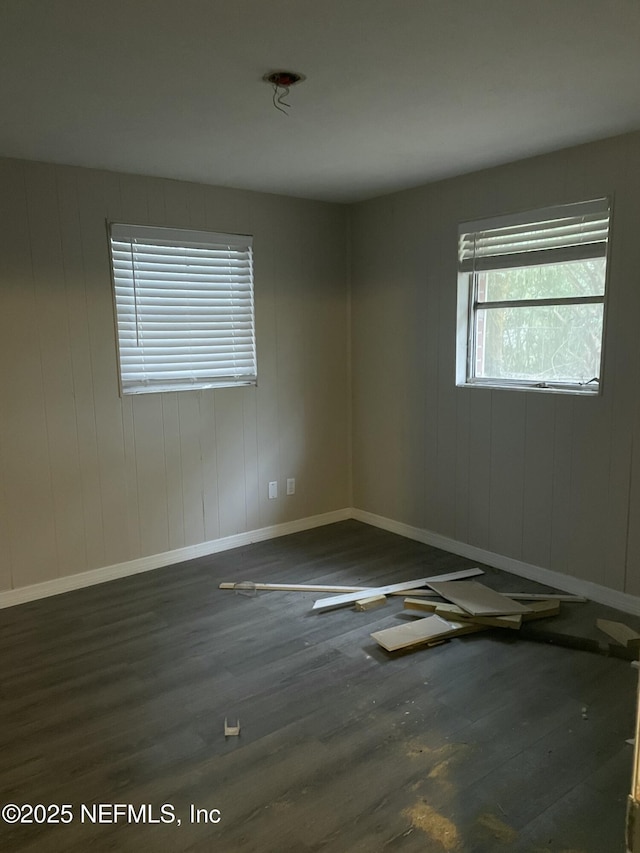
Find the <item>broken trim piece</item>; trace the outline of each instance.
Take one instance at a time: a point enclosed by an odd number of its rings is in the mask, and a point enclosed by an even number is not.
[[[334,592],[336,593],[358,591],[366,591],[367,587],[325,585],[288,584],[272,583],[256,583],[250,582],[254,589],[262,591],[282,591],[315,592]],[[231,590],[243,589],[247,582],[231,583],[224,582],[219,584],[219,588]]]
[[[224,582],[219,584],[219,589],[237,591],[246,591],[248,583],[253,590],[264,591],[301,592],[326,593],[344,593],[355,592],[362,593],[375,592],[375,587],[353,586],[325,585],[304,584],[258,583],[246,581],[236,583]],[[424,596],[435,596],[434,592],[430,590],[416,590],[412,594]],[[397,592],[389,594],[404,594],[404,592]]]
[[[561,594],[547,593],[541,594],[506,592],[500,594],[514,599],[536,601],[547,601],[554,600],[559,602],[576,603],[585,603],[589,600],[582,596],[567,594]]]
[[[624,623],[600,619],[596,619],[596,624],[598,628],[612,638],[618,643],[628,649],[637,649],[640,645],[640,635]]]
[[[496,616],[478,616],[467,613],[457,606],[452,604],[442,604],[436,607],[435,614],[448,619],[453,619],[491,627],[506,628],[514,630],[519,630],[522,622],[522,614],[515,614]]]
[[[454,572],[380,587],[369,590],[370,595],[388,594],[398,591],[407,591],[421,587],[436,581],[452,581],[484,574],[478,567]],[[361,598],[361,594],[356,592],[318,600],[314,604],[312,610],[321,612],[350,604]]]
[[[260,591],[308,592],[323,593],[374,592],[376,587],[361,586],[310,584],[262,583],[246,582],[223,582],[219,584],[219,589],[238,591],[246,590],[246,584],[251,583],[252,589]],[[499,593],[518,600],[555,600],[565,602],[584,603],[588,600],[584,597],[569,594],[506,592]],[[439,597],[433,590],[417,589],[412,591],[412,596]],[[404,595],[406,590],[387,593],[393,595]]]
[[[381,595],[372,596],[367,598],[361,599],[355,602],[355,611],[367,611],[383,605],[388,601],[385,595],[381,594]]]
[[[424,612],[429,611],[444,618],[496,627],[504,627],[519,630],[522,620],[522,614],[484,617],[472,615],[456,605],[449,603],[426,601],[409,597],[404,600],[405,609]]]
[[[432,615],[373,633],[370,636],[383,648],[387,651],[392,652],[438,642],[448,638],[481,631],[488,630],[486,626],[450,621],[436,615]]]
[[[529,607],[501,594],[482,584],[472,581],[464,581],[460,583],[442,582],[435,581],[427,584],[435,591],[467,612],[475,616],[499,616],[530,612]]]

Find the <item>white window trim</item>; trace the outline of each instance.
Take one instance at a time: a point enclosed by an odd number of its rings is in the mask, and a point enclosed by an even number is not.
[[[252,242],[252,236],[170,228],[108,223],[109,244],[113,290],[120,395],[257,385]]]
[[[460,224],[458,232],[459,262],[458,267],[456,357],[456,386],[501,389],[594,396],[602,394],[609,269],[610,238],[612,219],[612,202],[608,197],[595,200],[493,217]],[[545,382],[533,380],[478,377],[474,375],[475,339],[475,297],[477,289],[477,275],[479,271],[520,266],[539,265],[544,254],[547,263],[602,257],[606,258],[604,293],[601,297],[564,297],[546,300],[510,300],[482,304],[497,307],[503,305],[586,304],[603,303],[602,340],[599,377],[587,383]],[[523,224],[566,217],[584,217],[585,227],[573,229],[574,243],[569,246],[546,246],[528,251],[508,252],[491,258],[491,248],[478,260],[464,240],[464,236],[494,229],[516,230]],[[608,222],[606,229],[594,227],[592,222],[606,210]]]

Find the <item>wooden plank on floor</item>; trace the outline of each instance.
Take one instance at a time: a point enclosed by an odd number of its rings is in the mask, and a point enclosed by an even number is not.
[[[476,616],[466,612],[456,605],[447,603],[436,606],[435,614],[446,619],[450,619],[493,627],[505,628],[516,630],[520,628],[522,621],[522,614],[516,614],[500,616]]]
[[[422,645],[452,637],[484,630],[488,630],[483,626],[465,624],[444,619],[436,615],[431,615],[417,620],[372,633],[371,637],[381,646],[390,652]]]
[[[529,601],[546,601],[553,600],[561,602],[576,603],[585,603],[588,599],[582,596],[567,594],[557,594],[551,593],[537,594],[529,593],[505,592],[501,594],[514,599]]]
[[[358,611],[367,611],[383,605],[388,601],[385,595],[377,595],[357,600],[355,604],[355,609]]]
[[[249,590],[266,591],[328,593],[340,593],[357,592],[363,594],[376,591],[373,587],[312,584],[261,583],[248,581],[240,582],[224,582],[219,584],[219,589],[235,591],[245,591]],[[437,596],[432,590],[412,590],[412,596]],[[397,591],[388,594],[397,595],[404,595],[406,591]]]
[[[443,602],[429,600],[417,599],[413,597],[408,597],[404,599],[404,605],[405,609],[429,612],[435,612],[436,608]]]
[[[512,599],[535,602],[540,602],[547,604],[551,601],[573,603],[586,603],[588,599],[584,597],[570,594],[555,594],[553,593],[545,594],[514,592],[500,592],[500,594]],[[424,596],[434,596],[438,595],[434,591],[411,590],[411,598],[417,595]]]
[[[628,626],[623,623],[609,620],[597,619],[596,624],[599,629],[615,640],[621,645],[627,648],[637,648],[640,644],[640,635]]]
[[[367,592],[367,587],[327,585],[272,583],[256,583],[249,581],[235,583],[225,582],[219,584],[219,589],[244,591],[249,588],[261,591],[283,591],[327,593],[355,592]]]
[[[446,581],[428,581],[428,586],[447,599],[473,615],[482,616],[508,615],[529,612],[530,608],[526,605],[517,602],[485,586],[474,581],[461,581],[457,583]]]
[[[541,601],[533,601],[529,604],[530,612],[522,614],[522,621],[525,622],[557,615],[560,611],[560,601],[556,599]]]
[[[506,617],[487,617],[485,618],[506,619],[514,619],[519,616],[521,623],[554,616],[560,612],[560,602],[556,599],[542,601],[534,601],[529,604],[530,612]],[[456,608],[456,605],[445,605],[438,601],[427,600],[411,597],[404,598],[404,608],[410,610],[436,613],[445,607]],[[457,612],[462,613],[461,607],[449,611],[452,615]],[[482,619],[486,617],[474,617],[474,619]],[[472,614],[466,614],[467,620]]]
[[[440,579],[446,581],[454,581],[483,574],[479,567],[455,572],[389,585],[368,590],[370,595],[388,594],[400,591],[415,589],[427,585],[431,586],[431,582]],[[353,603],[361,597],[361,593],[354,592],[315,601],[312,609],[321,612]]]
[[[496,627],[519,629],[522,621],[522,614],[494,617],[476,617],[454,604],[416,599],[409,597],[404,600],[404,609],[426,612],[432,612],[446,619],[452,619],[458,621],[469,621],[479,624]]]
[[[374,587],[351,585],[308,584],[262,583],[247,581],[240,582],[224,582],[219,584],[219,589],[228,590],[246,590],[249,585],[251,589],[262,591],[306,592],[317,593],[340,593],[358,592],[367,593],[376,591]],[[532,601],[544,601],[553,600],[576,603],[583,603],[588,600],[584,597],[567,594],[545,594],[512,592],[500,593],[514,599]],[[442,597],[432,590],[420,589],[411,589],[411,597]],[[397,590],[386,594],[397,595],[405,595],[407,590]]]

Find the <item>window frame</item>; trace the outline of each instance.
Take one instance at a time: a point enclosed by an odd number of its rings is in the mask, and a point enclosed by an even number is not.
[[[107,221],[108,252],[110,265],[119,389],[121,397],[152,393],[257,386],[256,326],[253,267],[253,236],[247,235]],[[129,372],[123,365],[123,354],[132,365],[131,329],[125,329],[134,322],[137,339],[139,322],[144,336],[144,324],[165,322],[172,310],[176,311],[175,322],[179,328],[148,332],[150,353],[142,353]],[[137,240],[152,271],[137,277],[134,257]],[[163,309],[157,316],[138,307],[143,298],[152,306],[154,297],[143,290],[156,291],[166,290],[167,296],[158,296],[154,309]],[[193,350],[193,361],[170,350],[172,337],[178,349]],[[180,320],[180,309],[192,313],[202,312],[202,320]],[[212,317],[219,309],[213,304],[216,299],[223,303],[220,309],[221,331]],[[128,245],[131,249],[131,261],[123,259]],[[233,363],[233,368],[224,373],[220,372],[226,363]],[[142,297],[136,289],[136,281],[142,281]],[[198,366],[198,357],[206,359],[206,368]],[[198,267],[190,279],[189,265]],[[245,303],[241,308],[233,307],[233,301]],[[158,378],[157,371],[174,376]],[[250,369],[237,365],[242,361],[248,362]],[[192,294],[180,294],[181,285]],[[134,378],[131,373],[141,374],[145,378]],[[208,329],[197,328],[202,321]],[[153,361],[163,366],[155,369]],[[198,305],[199,297],[206,301]]]
[[[456,386],[461,387],[481,387],[493,389],[519,390],[597,396],[602,394],[610,265],[611,232],[613,217],[611,197],[603,197],[587,202],[582,202],[494,217],[474,223],[464,223],[459,226],[458,237],[459,256],[456,351]],[[587,382],[548,381],[541,379],[512,379],[497,377],[476,376],[477,348],[477,310],[537,306],[603,304],[600,355],[599,376]],[[584,243],[584,252],[574,248],[575,256],[571,258],[557,258],[538,263],[517,263],[517,255],[504,256],[493,267],[490,262],[485,262],[480,270],[475,268],[475,261],[472,269],[461,269],[462,238],[471,232],[470,226],[489,225],[487,231],[507,226],[513,222],[524,221],[528,217],[534,221],[553,212],[561,213],[563,209],[579,208],[582,204],[586,207],[599,205],[607,211],[607,233],[604,251],[594,251],[593,244]],[[484,272],[528,266],[535,267],[577,260],[588,260],[596,257],[605,257],[605,269],[602,295],[478,301],[479,276]],[[508,256],[516,260],[511,266],[507,260]]]

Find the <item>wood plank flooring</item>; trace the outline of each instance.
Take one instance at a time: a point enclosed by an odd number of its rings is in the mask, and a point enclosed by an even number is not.
[[[402,851],[408,853],[623,853],[625,800],[630,782],[635,693],[638,674],[627,661],[523,639],[516,632],[492,630],[430,649],[392,656],[377,646],[369,634],[407,620],[401,597],[376,610],[311,613],[313,594],[263,592],[251,597],[217,589],[220,581],[286,582],[377,585],[474,566],[472,562],[351,520],[2,611],[0,611],[0,803],[72,804],[75,819],[69,825],[0,825],[0,849],[20,853],[85,853],[89,850],[249,853],[369,853]],[[105,810],[103,824],[81,819],[81,804],[147,804],[155,821],[168,803],[181,823],[129,823]],[[563,606],[562,627],[589,632],[596,616],[617,619],[637,628],[637,620],[590,604]],[[496,589],[539,591],[537,585],[491,569],[481,580]],[[220,813],[220,823],[190,822],[190,806]],[[223,737],[224,718],[242,723],[240,737]]]

